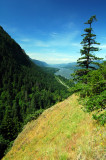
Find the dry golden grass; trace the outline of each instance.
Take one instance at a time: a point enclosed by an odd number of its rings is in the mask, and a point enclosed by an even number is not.
[[[81,104],[80,106],[77,99],[78,97],[74,94],[64,101],[55,105],[52,107],[48,109],[36,120],[32,121],[26,125],[15,141],[13,146],[11,150],[3,159],[4,160],[104,160],[106,159],[105,154],[105,127],[102,127],[98,125],[92,120],[92,116],[88,114],[83,112],[81,108]]]

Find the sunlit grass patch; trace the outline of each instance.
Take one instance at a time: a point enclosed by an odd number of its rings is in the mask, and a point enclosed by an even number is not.
[[[23,131],[18,137],[15,142],[13,147],[9,153],[4,158],[4,160],[8,159],[9,160],[95,160],[99,158],[100,160],[100,158],[104,160],[105,147],[105,128],[97,125],[92,119],[92,116],[86,113],[81,109],[81,105],[79,105],[77,98],[77,96],[73,95],[66,100],[60,103],[59,103],[43,112],[43,113],[36,121],[34,120],[29,123],[25,126]]]

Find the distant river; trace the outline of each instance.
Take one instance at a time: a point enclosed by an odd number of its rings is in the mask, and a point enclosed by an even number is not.
[[[60,75],[68,79],[72,78],[71,77],[71,74],[75,71],[72,69],[62,68],[58,68],[61,69],[54,74],[56,75]]]

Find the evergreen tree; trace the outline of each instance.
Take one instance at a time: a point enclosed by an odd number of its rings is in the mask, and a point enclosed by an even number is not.
[[[99,58],[94,55],[93,54],[94,51],[99,51],[99,48],[94,45],[98,45],[101,43],[96,42],[96,36],[97,35],[93,34],[92,23],[95,21],[97,21],[95,14],[94,16],[90,16],[92,17],[84,24],[88,24],[89,26],[89,28],[85,28],[85,30],[84,28],[85,34],[81,35],[84,37],[81,43],[83,45],[83,49],[80,50],[81,55],[82,57],[77,60],[78,66],[83,67],[81,68],[85,68],[84,69],[77,71],[77,75],[82,76],[85,74],[87,74],[90,69],[96,69],[97,66],[95,66],[100,64],[94,61],[97,60],[99,60],[103,58]]]
[[[81,69],[77,70],[73,75],[75,81],[76,80],[77,82],[74,88],[74,92],[79,92],[81,98],[84,98],[83,104],[84,108],[84,110],[88,112],[92,112],[93,110],[93,118],[103,125],[106,123],[106,111],[105,113],[106,105],[106,64],[105,60],[103,63],[96,63],[99,61],[96,61],[104,58],[99,58],[94,55],[93,54],[94,51],[99,51],[99,48],[95,46],[101,44],[97,42],[96,41],[96,35],[92,33],[93,31],[92,27],[92,23],[96,20],[96,16],[91,16],[91,18],[84,24],[88,24],[89,26],[89,28],[84,29],[85,33],[85,34],[81,35],[84,37],[81,43],[83,45],[83,49],[81,49],[81,58],[79,58],[77,62]],[[100,67],[97,67],[98,66]]]
[[[67,98],[70,94],[70,93],[62,84],[58,83],[58,82],[53,74],[51,73],[55,72],[50,68],[49,72],[34,64],[17,43],[4,31],[2,27],[0,27],[0,159],[4,154],[4,152],[6,148],[10,146],[11,143],[16,137],[25,124],[30,120],[35,119],[43,112],[43,109],[45,109],[51,106],[60,100]],[[63,97],[61,99],[57,98],[59,97]]]

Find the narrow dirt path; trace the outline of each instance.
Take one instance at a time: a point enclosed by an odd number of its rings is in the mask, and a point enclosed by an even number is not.
[[[59,77],[55,77],[57,81],[67,88],[69,89],[70,87],[64,83],[64,82],[59,79]]]

